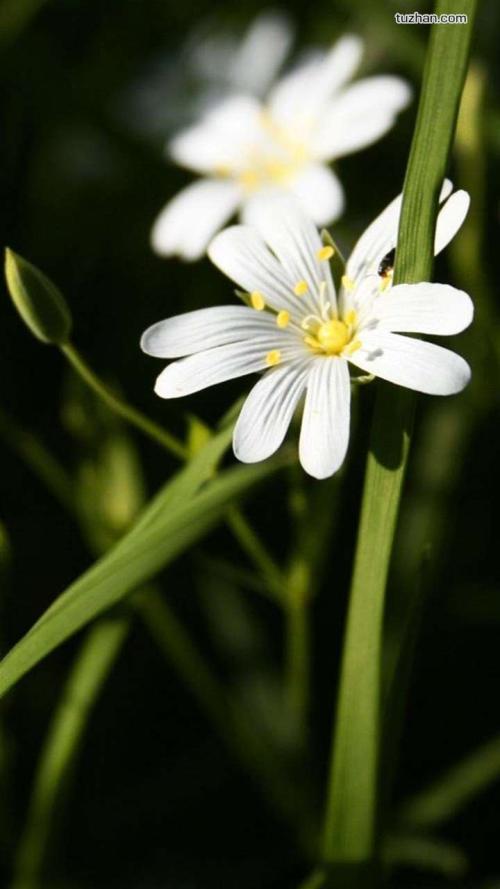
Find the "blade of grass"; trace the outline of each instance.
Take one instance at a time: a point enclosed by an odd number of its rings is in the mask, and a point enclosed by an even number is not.
[[[227,506],[282,464],[282,458],[258,465],[237,467],[227,470],[208,483],[200,493],[190,499],[180,495],[173,502],[172,491],[180,493],[179,488],[185,473],[194,472],[192,464],[175,476],[145,510],[139,520],[117,545],[61,594],[17,645],[9,652],[0,665],[0,696],[13,686],[21,677],[59,645],[91,620],[115,604],[156,573],[210,530],[223,516]],[[206,446],[212,454],[222,453],[230,441],[231,433],[231,429],[218,433]]]
[[[69,772],[76,758],[89,717],[90,713],[126,639],[130,624],[130,616],[122,614],[103,619],[89,631],[72,669],[53,717],[48,735],[43,747],[32,792],[26,824],[18,846],[11,889],[38,889],[43,862],[57,801]]]
[[[380,384],[375,411],[365,481],[341,671],[324,826],[323,858],[331,868],[332,886],[336,870],[339,878],[366,880],[368,886],[376,881],[376,860],[378,856],[378,815],[380,712],[380,670],[385,589],[410,441],[414,404],[413,394],[394,387]],[[466,25],[436,25],[432,27],[415,130],[406,175],[396,258],[395,281],[409,283],[430,279],[432,268],[432,250],[438,195],[445,174],[467,62],[475,5],[474,0],[462,4],[470,22]],[[452,0],[437,0],[437,15],[455,12]]]
[[[398,813],[398,820],[414,828],[428,828],[438,826],[460,813],[472,799],[488,788],[492,783],[500,780],[500,737],[495,737],[455,765],[424,790],[405,802]]]

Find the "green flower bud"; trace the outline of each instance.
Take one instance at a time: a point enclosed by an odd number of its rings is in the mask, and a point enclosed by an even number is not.
[[[62,345],[68,342],[72,324],[71,316],[65,300],[56,286],[38,269],[26,260],[7,248],[5,262],[5,273],[9,293],[20,315],[35,337],[46,343]]]

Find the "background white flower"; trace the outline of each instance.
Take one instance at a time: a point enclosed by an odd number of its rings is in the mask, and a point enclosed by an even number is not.
[[[443,347],[405,336],[400,332],[451,335],[464,330],[472,320],[473,308],[469,295],[448,285],[427,283],[391,286],[390,255],[396,243],[401,197],[396,198],[361,236],[350,257],[337,295],[329,263],[334,248],[323,245],[315,226],[295,200],[280,195],[253,203],[249,212],[253,225],[230,227],[215,237],[209,248],[210,259],[248,294],[248,306],[213,307],[187,313],[155,324],[144,333],[141,343],[143,351],[157,357],[184,359],[170,364],[157,379],[155,390],[161,398],[180,397],[252,372],[267,371],[248,395],[234,430],[234,453],[242,462],[255,462],[271,456],[281,444],[301,397],[305,395],[299,447],[300,460],[307,473],[322,479],[334,473],[343,462],[348,444],[351,384],[348,363],[368,373],[424,393],[448,395],[462,390],[470,378],[470,368],[461,357]],[[435,239],[435,253],[441,251],[457,232],[468,210],[469,196],[461,190],[450,196],[451,183],[444,182]]]
[[[150,138],[155,142],[164,142],[166,134],[178,131],[180,126],[188,126],[192,121],[229,95],[240,93],[261,97],[265,95],[278,75],[293,42],[294,30],[289,17],[279,11],[265,10],[256,16],[243,33],[237,33],[223,26],[212,17],[198,21],[184,43],[174,51],[165,49],[148,63],[145,70],[131,83],[119,98],[115,110],[122,126],[133,129],[141,140]]]
[[[316,224],[323,225],[339,217],[345,204],[340,181],[326,164],[369,145],[389,130],[398,114],[410,101],[410,89],[402,79],[392,76],[372,76],[347,86],[359,65],[363,48],[361,40],[354,36],[344,36],[329,52],[317,52],[303,64],[281,79],[270,91],[265,104],[249,94],[236,94],[203,115],[201,121],[174,138],[168,147],[171,159],[206,178],[184,189],[167,205],[156,220],[152,234],[153,248],[161,255],[177,255],[190,260],[200,257],[214,233],[239,209],[244,209],[251,196],[277,187],[295,195]]]

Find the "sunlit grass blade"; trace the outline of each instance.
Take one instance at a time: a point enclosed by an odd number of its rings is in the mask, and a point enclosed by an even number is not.
[[[18,846],[11,889],[36,889],[40,886],[43,861],[59,797],[64,787],[65,781],[76,759],[88,720],[89,714],[126,638],[130,623],[129,616],[123,614],[101,620],[91,629],[84,641],[67,681],[61,698],[53,716],[49,732],[42,750],[34,781],[26,824]]]
[[[336,869],[340,879],[342,867],[373,884],[378,845],[380,737],[380,674],[385,590],[410,439],[414,401],[412,393],[382,384],[378,393],[366,473],[342,664],[323,839],[323,858],[332,867],[332,886]],[[408,283],[431,279],[433,243],[438,195],[445,174],[467,62],[475,3],[470,0],[462,5],[469,18],[469,24],[457,26],[434,25],[431,34],[416,125],[405,181],[403,203],[396,256],[395,281]],[[438,15],[454,12],[452,0],[439,0],[435,7]]]
[[[280,459],[257,465],[232,468],[222,473],[212,481],[196,496],[189,498],[182,493],[186,475],[194,472],[192,464],[173,478],[145,510],[139,520],[114,548],[96,563],[63,593],[56,600],[25,636],[7,655],[0,666],[0,696],[13,686],[22,676],[56,647],[91,620],[115,604],[156,573],[210,530],[222,517],[228,506],[281,464]],[[219,457],[230,441],[231,430],[224,430],[212,439],[207,446],[214,460]],[[207,469],[206,457],[201,451],[195,461],[201,476]]]

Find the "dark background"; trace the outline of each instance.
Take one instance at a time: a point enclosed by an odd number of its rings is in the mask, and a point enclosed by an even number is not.
[[[159,208],[191,177],[163,160],[163,142],[185,116],[190,86],[182,83],[182,47],[199,23],[243,29],[262,6],[255,3],[161,2],[157,0],[50,0],[39,8],[19,0],[0,5],[1,181],[0,218],[3,241],[51,275],[65,294],[74,314],[75,340],[97,371],[151,416],[181,436],[188,411],[213,424],[242,391],[241,381],[202,393],[183,405],[159,401],[152,392],[158,365],[140,353],[137,340],[147,325],[170,314],[231,299],[230,285],[206,260],[191,266],[153,256],[148,233]],[[437,263],[436,278],[467,288],[477,300],[471,281],[491,297],[488,312],[479,312],[478,328],[460,338],[457,348],[473,364],[474,382],[469,392],[447,404],[422,397],[390,592],[394,608],[413,578],[405,569],[407,549],[415,555],[420,542],[437,541],[425,572],[426,604],[408,701],[395,788],[395,804],[500,730],[500,638],[498,365],[485,344],[499,336],[497,301],[499,114],[498,101],[498,5],[492,0],[481,5],[472,56],[487,74],[481,155],[486,177],[486,205],[472,207],[472,225],[483,234],[482,261],[463,281],[449,255]],[[308,870],[288,826],[275,817],[258,788],[233,759],[140,625],[135,626],[92,715],[46,865],[47,889],[138,889],[237,886],[252,888],[296,886]],[[51,602],[93,559],[88,539],[1,436],[0,516],[11,548],[0,599],[2,649],[8,650]],[[60,353],[33,340],[14,312],[4,289],[0,303],[0,379],[2,412],[47,445],[80,485],[82,465],[98,460],[107,419],[93,415],[91,433],[72,421],[69,375]],[[340,484],[340,518],[329,542],[329,564],[313,609],[314,698],[311,719],[311,753],[304,767],[321,799],[349,573],[375,384],[360,392],[356,433]],[[222,677],[234,686],[238,654],[221,648],[213,623],[226,602],[247,620],[248,670],[255,670],[256,653],[265,651],[271,676],[277,677],[282,657],[281,622],[274,608],[243,585],[216,579],[206,590],[204,558],[216,552],[241,564],[245,558],[223,527],[161,576],[162,587]],[[1,883],[8,885],[13,852],[21,831],[38,754],[67,672],[81,640],[77,638],[53,654],[25,679],[6,700],[2,722]],[[297,31],[296,49],[329,42],[349,29],[364,35],[369,49],[364,71],[400,73],[418,87],[429,28],[394,25],[394,14],[415,8],[404,2],[348,2],[287,3]],[[346,247],[401,188],[416,108],[415,101],[384,140],[337,165],[349,199],[346,216],[335,227],[336,236]],[[462,847],[471,862],[463,885],[500,886],[500,783],[495,783],[439,829],[439,836]],[[285,481],[279,477],[249,502],[248,513],[277,556],[285,553],[288,530]],[[133,432],[129,442],[142,460],[145,491],[153,493],[174,468],[175,462]],[[441,885],[446,878],[407,867],[394,872],[394,886]],[[140,96],[147,85],[154,91],[153,113]],[[451,438],[433,436],[450,423]],[[220,597],[210,621],[210,597]]]

